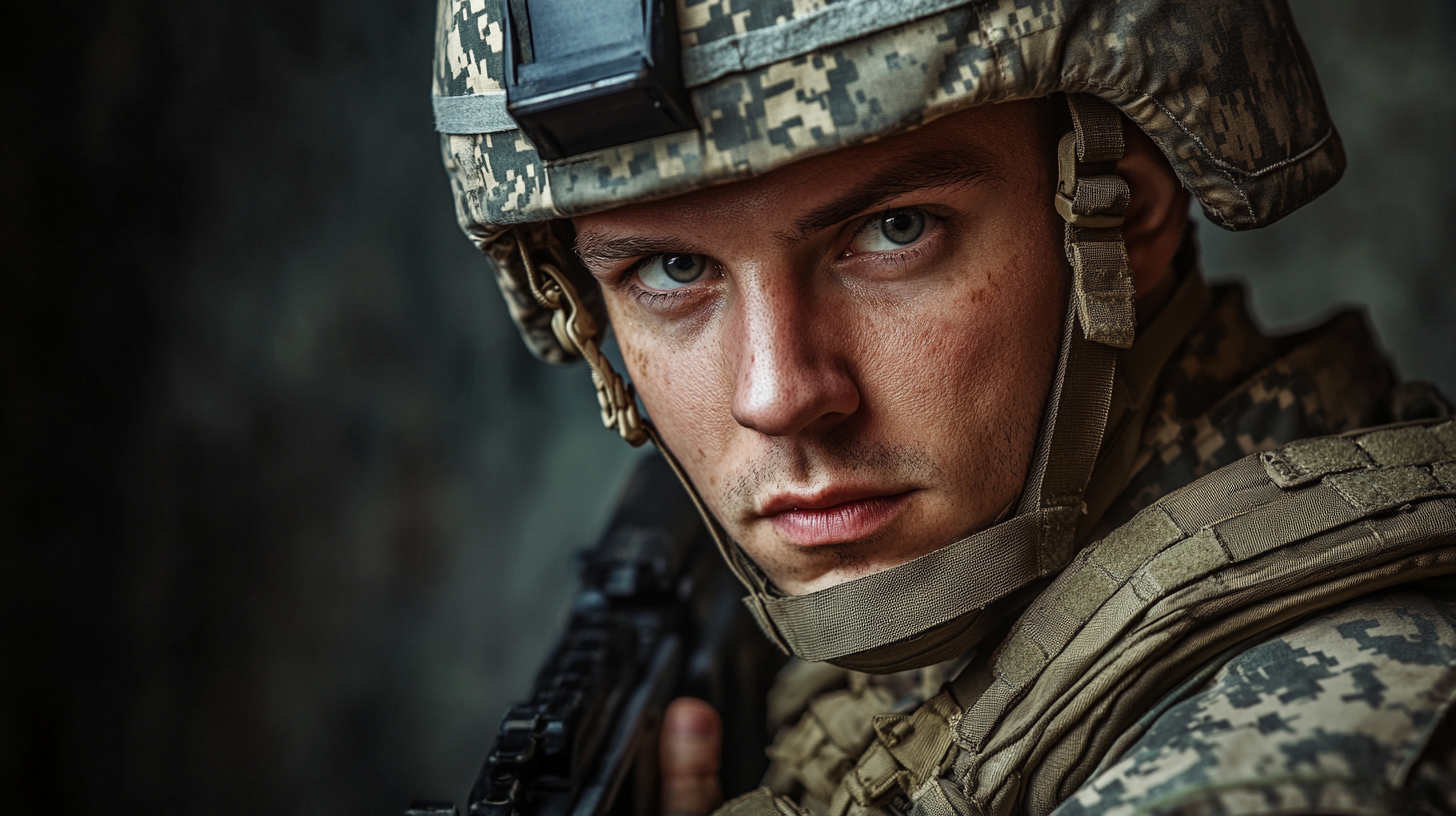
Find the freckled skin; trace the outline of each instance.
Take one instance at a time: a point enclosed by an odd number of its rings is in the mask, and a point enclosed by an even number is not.
[[[797,163],[753,179],[574,219],[579,246],[595,238],[645,238],[679,242],[675,250],[704,256],[711,270],[665,305],[633,292],[647,277],[619,274],[640,260],[587,263],[599,280],[629,374],[654,422],[725,529],[783,591],[800,594],[892,567],[989,525],[1016,499],[1025,476],[1055,364],[1066,286],[1061,223],[1052,206],[1054,179],[1034,108],[1023,102],[971,109],[904,135]],[[915,151],[972,151],[992,171],[977,182],[910,190],[835,224],[803,234],[786,229]],[[892,518],[864,537],[807,547],[787,537],[764,510],[774,497],[823,495],[834,490],[902,497]],[[927,212],[927,234],[899,255],[862,251],[858,232],[873,214],[915,208]],[[1166,267],[1177,238],[1165,254],[1152,253],[1148,262]]]

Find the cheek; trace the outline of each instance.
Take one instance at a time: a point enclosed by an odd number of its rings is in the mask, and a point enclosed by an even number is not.
[[[673,451],[699,485],[716,483],[716,479],[704,466],[718,455],[732,431],[731,415],[723,408],[731,401],[730,381],[720,347],[707,333],[686,344],[679,338],[669,338],[640,324],[621,318],[621,310],[613,308],[608,298],[608,310],[630,380],[649,416]]]
[[[1029,338],[1021,334],[1026,326],[1005,302],[1000,309],[959,310],[952,301],[936,309],[899,322],[879,332],[877,350],[865,357],[879,360],[864,376],[866,390],[879,392],[866,403],[883,405],[886,411],[925,431],[981,424],[982,419],[1003,413],[997,406],[1024,402],[1019,393],[1029,385],[1026,376]]]
[[[912,429],[915,442],[933,444],[947,455],[984,455],[989,447],[1029,447],[1028,428],[1033,435],[1049,387],[1064,305],[1064,270],[1051,228],[1027,230],[1023,221],[1019,230],[998,231],[964,249],[947,265],[956,271],[933,293],[886,314],[866,336],[876,338],[864,347],[865,359],[875,361],[864,369],[863,386],[875,394],[866,404],[878,405],[885,424]]]

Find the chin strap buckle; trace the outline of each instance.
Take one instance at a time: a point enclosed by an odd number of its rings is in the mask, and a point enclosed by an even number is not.
[[[1107,169],[1115,169],[1115,162],[1123,156],[1125,150],[1121,128],[1121,118],[1116,109],[1101,100],[1083,95],[1069,95],[1068,100],[1073,112],[1074,130],[1061,137],[1058,148],[1058,182],[1055,204],[1058,212],[1069,225],[1084,228],[1110,228],[1122,226],[1129,199],[1129,187],[1121,177],[1112,172],[1081,175],[1082,165],[1102,165]]]
[[[1065,249],[1073,270],[1073,292],[1080,321],[1087,339],[1116,348],[1131,348],[1136,328],[1132,279],[1121,229],[1131,194],[1124,179],[1112,172],[1081,175],[1081,171],[1100,164],[1112,170],[1125,153],[1121,113],[1109,103],[1088,94],[1067,94],[1074,130],[1062,136],[1058,149],[1058,182],[1054,206],[1066,222]]]

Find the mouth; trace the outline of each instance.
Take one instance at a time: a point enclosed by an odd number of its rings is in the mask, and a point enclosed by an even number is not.
[[[891,494],[840,491],[830,491],[812,495],[777,495],[765,505],[760,516],[769,520],[780,535],[794,544],[806,547],[823,546],[865,539],[885,528],[908,508],[913,489]]]

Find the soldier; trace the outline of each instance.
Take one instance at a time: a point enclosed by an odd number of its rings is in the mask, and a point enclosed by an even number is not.
[[[607,424],[634,445],[652,439],[694,495],[764,634],[793,657],[769,700],[778,731],[764,788],[722,806],[733,815],[1456,812],[1456,749],[1448,713],[1456,685],[1456,431],[1447,401],[1428,387],[1397,383],[1359,318],[1348,314],[1293,337],[1261,336],[1235,288],[1204,285],[1188,215],[1190,193],[1214,223],[1236,230],[1264,227],[1325,192],[1341,177],[1345,156],[1288,11],[1280,0],[687,0],[679,4],[597,2],[441,0],[435,110],[462,228],[489,258],[525,340],[543,360],[589,363]],[[701,703],[676,703],[663,737],[668,811],[705,812],[715,806],[716,718]],[[599,351],[608,322],[619,339],[631,388]],[[618,48],[629,28],[642,58],[624,75]]]

